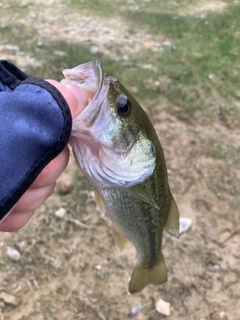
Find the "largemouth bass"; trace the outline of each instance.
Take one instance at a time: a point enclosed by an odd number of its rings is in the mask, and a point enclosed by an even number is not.
[[[106,212],[112,221],[115,241],[121,251],[129,239],[137,250],[138,260],[129,283],[129,290],[131,294],[139,292],[148,284],[159,284],[167,280],[167,272],[162,251],[162,237],[164,227],[177,238],[179,234],[179,215],[177,206],[169,189],[166,166],[162,148],[153,126],[148,116],[138,103],[122,85],[117,79],[104,73],[98,61],[92,61],[63,71],[65,78],[60,82],[69,87],[73,84],[79,86],[87,92],[89,99],[89,103],[74,121],[70,141],[78,165],[90,181],[94,188],[97,202],[101,209]]]

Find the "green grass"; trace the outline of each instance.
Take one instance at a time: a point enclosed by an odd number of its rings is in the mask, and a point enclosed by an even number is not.
[[[211,108],[219,105],[219,99],[223,105],[227,100],[229,105],[224,107],[223,113],[227,114],[230,107],[234,117],[238,118],[239,125],[240,116],[238,108],[233,108],[232,105],[238,91],[238,83],[240,75],[239,54],[240,46],[239,42],[240,24],[239,16],[240,12],[240,4],[230,6],[221,13],[212,13],[207,15],[203,18],[192,16],[176,16],[175,14],[157,13],[152,12],[148,13],[143,11],[133,12],[127,12],[123,15],[126,20],[130,22],[136,33],[138,28],[152,34],[160,39],[169,39],[172,45],[159,52],[147,52],[155,67],[156,72],[151,76],[164,75],[171,80],[168,92],[162,93],[160,89],[159,94],[163,94],[170,100],[180,107],[187,114],[191,116],[199,115],[199,111],[207,117],[211,116],[211,122],[215,115]]]
[[[89,13],[98,15],[106,17],[106,16],[111,17],[111,15],[115,14],[115,11],[118,6],[120,6],[122,1],[118,0],[113,1],[103,0],[90,0],[92,1],[84,0],[70,0],[70,7],[82,13]]]
[[[240,124],[240,114],[239,109],[235,104],[236,95],[240,75],[239,54],[240,46],[239,41],[240,31],[240,4],[229,5],[223,12],[206,14],[205,17],[176,15],[176,12],[166,13],[171,8],[177,8],[169,3],[164,12],[160,12],[163,7],[157,8],[156,0],[150,3],[135,1],[136,5],[141,3],[140,10],[129,10],[126,6],[117,12],[118,3],[95,1],[87,9],[94,7],[95,12],[99,13],[100,8],[104,7],[103,12],[115,13],[117,17],[125,21],[129,28],[129,33],[145,32],[153,35],[161,41],[169,39],[172,45],[156,52],[149,50],[142,49],[140,53],[131,56],[132,68],[124,68],[124,61],[113,62],[111,57],[98,56],[100,60],[106,67],[106,71],[115,74],[127,87],[135,86],[138,90],[138,98],[155,101],[161,94],[181,109],[181,112],[206,124],[218,118],[218,111],[221,107],[221,119],[233,118],[236,126]],[[146,83],[156,83],[161,75],[169,79],[168,89],[163,91],[161,87],[150,86]],[[153,64],[153,70],[147,70],[142,67],[147,63]]]
[[[236,168],[240,169],[240,162],[239,158],[240,150],[240,145],[236,146],[228,144],[224,142],[216,141],[212,140],[209,142],[209,146],[207,149],[207,154],[214,159],[221,160],[223,161],[230,166],[234,166]]]

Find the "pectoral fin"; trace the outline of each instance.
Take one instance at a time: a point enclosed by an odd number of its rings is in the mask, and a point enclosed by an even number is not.
[[[179,213],[177,205],[172,195],[171,194],[170,207],[169,212],[168,219],[166,223],[165,227],[170,234],[178,238],[179,236]]]
[[[103,200],[101,194],[97,191],[99,190],[94,189],[95,198],[97,205],[98,206],[100,211],[102,215],[105,215],[105,208]]]
[[[115,242],[117,247],[120,252],[124,249],[125,246],[128,241],[128,239],[124,236],[114,227],[113,228],[113,233]]]
[[[158,205],[154,200],[150,193],[144,188],[140,185],[136,185],[126,189],[124,189],[134,196],[146,202],[154,207],[158,210],[160,210],[159,206]]]

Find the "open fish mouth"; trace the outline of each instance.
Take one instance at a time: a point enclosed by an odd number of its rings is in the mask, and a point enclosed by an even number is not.
[[[69,81],[80,87],[86,91],[89,97],[89,100],[95,100],[99,94],[101,90],[104,76],[102,68],[99,62],[97,61],[91,61],[86,63],[85,63],[71,69],[67,69],[63,70],[63,73],[65,77],[66,78],[61,81],[62,84],[67,85],[69,84]]]
[[[60,82],[67,87],[73,84],[79,87],[84,90],[87,94],[89,99],[89,103],[87,105],[76,119],[73,124],[73,129],[72,135],[76,134],[76,131],[82,130],[84,128],[88,128],[93,125],[101,109],[102,104],[107,94],[109,85],[107,80],[105,82],[105,76],[102,69],[101,64],[97,61],[90,61],[71,69],[67,69],[63,71],[65,78]]]

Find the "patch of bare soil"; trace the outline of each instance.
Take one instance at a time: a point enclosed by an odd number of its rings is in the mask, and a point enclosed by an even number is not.
[[[215,12],[217,11],[221,11],[227,7],[227,3],[222,1],[199,1],[199,3],[198,5],[194,7],[193,11],[196,12],[206,13],[211,11]]]
[[[165,233],[163,243],[163,250],[168,270],[168,282],[160,286],[149,286],[141,293],[131,297],[127,292],[128,282],[135,263],[135,250],[130,243],[120,255],[115,249],[110,221],[101,215],[95,203],[89,184],[76,167],[72,158],[68,167],[58,182],[58,186],[53,196],[39,209],[26,227],[15,234],[0,234],[0,319],[5,320],[85,319],[92,320],[125,320],[129,318],[131,309],[141,303],[141,311],[133,316],[137,320],[150,320],[165,319],[155,309],[155,302],[161,298],[171,304],[170,320],[237,320],[240,316],[240,289],[239,216],[240,200],[236,196],[239,192],[240,169],[239,162],[232,164],[208,155],[207,149],[212,142],[224,141],[233,146],[239,146],[239,132],[227,128],[219,124],[214,124],[210,127],[203,127],[189,119],[178,117],[177,108],[175,117],[165,111],[171,104],[161,98],[149,114],[153,122],[165,152],[169,175],[170,184],[182,216],[192,218],[193,226],[177,240]],[[116,29],[116,21],[99,18],[92,22],[92,27],[84,28],[84,23],[89,25],[90,17],[83,17],[75,24],[78,14],[70,12],[65,1],[60,2],[52,0],[47,2],[39,0],[31,4],[31,13],[24,19],[29,25],[34,22],[39,28],[39,42],[46,38],[69,38],[95,45],[114,50],[121,43],[121,50],[128,52],[130,38],[124,37],[124,28],[119,20]],[[18,250],[22,258],[16,262],[9,260],[6,253],[9,246]],[[1,295],[2,290],[20,298],[15,305]],[[20,61],[21,66],[30,62],[15,51],[14,60]],[[144,43],[139,33],[137,37],[135,50]],[[6,50],[1,52],[4,58],[12,58]],[[7,24],[8,17],[4,17],[1,23]],[[152,42],[156,40],[147,35]],[[104,39],[104,45],[98,38]],[[30,4],[25,0],[23,5]]]
[[[183,15],[190,15],[199,16],[203,18],[206,14],[215,12],[220,13],[227,8],[227,7],[229,3],[228,1],[217,1],[201,0],[197,2],[193,1],[186,5],[184,9],[178,11],[178,14]],[[233,1],[236,3],[239,1]]]

